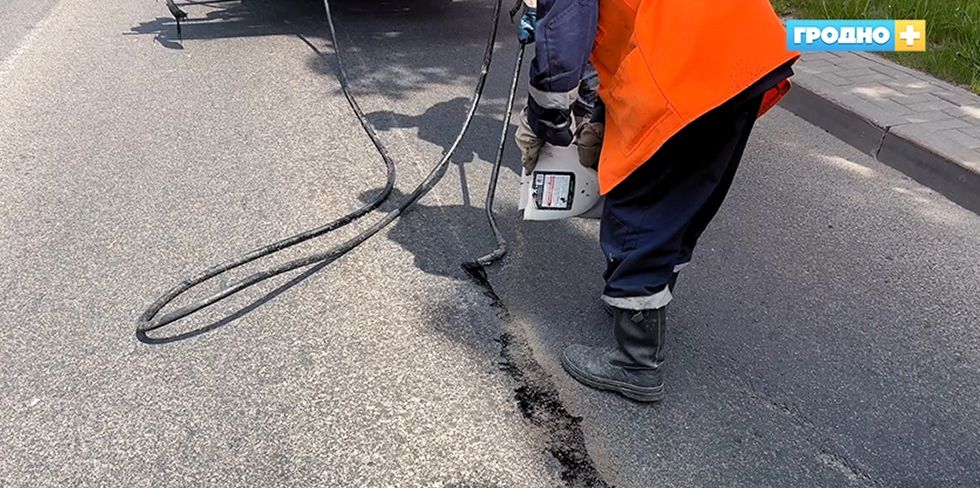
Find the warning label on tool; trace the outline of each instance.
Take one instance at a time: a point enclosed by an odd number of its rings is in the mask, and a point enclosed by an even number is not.
[[[572,208],[572,203],[574,195],[575,178],[573,173],[546,172],[534,172],[533,191],[535,204],[538,209],[545,210],[568,210]]]

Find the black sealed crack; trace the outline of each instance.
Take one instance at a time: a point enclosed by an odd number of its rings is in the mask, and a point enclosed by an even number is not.
[[[880,154],[884,146],[885,141],[889,134],[893,126],[885,126],[882,131],[882,135],[877,145],[872,154],[875,159],[878,160]]]
[[[602,478],[587,450],[580,425],[582,418],[571,415],[562,405],[557,390],[549,376],[533,357],[533,350],[490,283],[484,269],[477,265],[464,265],[463,267],[475,282],[483,288],[505,329],[499,339],[501,346],[501,370],[506,372],[517,384],[514,397],[521,412],[530,423],[543,430],[547,441],[546,451],[563,466],[561,476],[566,485],[572,487],[609,487]]]

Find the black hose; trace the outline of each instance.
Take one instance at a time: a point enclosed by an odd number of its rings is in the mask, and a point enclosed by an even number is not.
[[[454,142],[422,182],[408,195],[399,202],[396,208],[365,230],[333,249],[294,260],[279,266],[249,276],[205,298],[158,317],[163,308],[183,293],[217,276],[255,260],[325,234],[354,222],[377,208],[389,198],[395,183],[395,165],[374,127],[367,119],[351,92],[328,0],[323,0],[337,64],[338,77],[344,94],[361,125],[385,162],[387,173],[386,187],[371,202],[336,220],[321,227],[304,232],[250,252],[243,256],[212,267],[197,275],[182,281],[156,300],[138,319],[137,333],[144,333],[159,328],[183,318],[265,280],[281,274],[317,263],[329,263],[344,255],[383,229],[399,217],[401,213],[430,191],[443,176],[454,154],[471,124],[483,94],[492,61],[500,17],[502,0],[496,0],[490,34],[487,41],[481,69],[468,112]]]
[[[522,43],[517,55],[512,82],[506,107],[499,145],[491,175],[485,203],[486,215],[497,245],[496,249],[472,262],[463,263],[463,268],[470,271],[477,267],[484,267],[489,266],[506,255],[506,243],[496,224],[493,208],[497,184],[502,163],[502,159],[509,130],[510,123],[525,52],[525,44]]]

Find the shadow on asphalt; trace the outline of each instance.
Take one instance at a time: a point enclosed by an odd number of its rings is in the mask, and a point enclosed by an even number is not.
[[[436,0],[390,0],[365,2],[361,0],[333,0],[331,4],[339,37],[347,56],[352,79],[371,78],[387,97],[406,98],[408,93],[425,90],[424,83],[448,83],[473,79],[475,66],[457,62],[462,52],[472,49],[481,54],[493,9],[492,2]],[[329,33],[322,0],[221,0],[213,2],[177,2],[190,13],[182,23],[182,34],[178,36],[175,19],[166,15],[139,23],[122,35],[151,35],[163,48],[183,50],[185,42],[269,36],[303,36],[321,39],[329,46]],[[311,60],[311,69],[332,77],[337,76],[334,62],[322,58],[333,56],[325,46],[326,53]],[[369,49],[373,54],[370,60],[360,59]],[[359,93],[369,93],[370,87],[359,85]],[[433,49],[434,43],[451,49]],[[415,77],[406,77],[406,72],[413,73]]]
[[[910,237],[955,235],[940,206],[917,220],[902,212],[923,212],[922,204],[894,210],[867,205],[867,187],[850,184],[845,176],[806,179],[806,161],[775,161],[799,150],[784,146],[776,151],[762,146],[755,142],[726,208],[709,230],[697,263],[682,280],[679,299],[671,311],[668,362],[669,401],[657,407],[640,406],[557,379],[576,389],[566,398],[571,410],[590,414],[590,441],[636,479],[658,479],[660,470],[677,482],[693,475],[704,484],[840,485],[847,478],[869,486],[948,475],[972,485],[980,452],[962,446],[976,446],[975,421],[976,375],[972,373],[977,348],[969,313],[947,277],[922,266],[938,266],[929,253],[946,251],[942,237],[921,244]],[[557,372],[556,353],[570,342],[612,343],[599,301],[602,262],[594,234],[569,223],[522,224],[514,209],[499,208],[498,217],[512,252],[490,278],[510,313],[528,329],[545,370]],[[358,95],[380,93],[393,99],[408,98],[436,84],[473,80],[476,62],[460,63],[452,57],[480,50],[490,9],[467,1],[424,15],[401,2],[337,1],[338,26]],[[435,206],[422,201],[390,228],[387,236],[411,254],[420,271],[464,282],[469,279],[458,266],[493,247],[482,208],[467,205]],[[184,41],[272,35],[327,37],[320,4],[315,0],[249,1],[246,7],[233,2],[192,6],[191,12],[205,21],[188,23]],[[433,123],[449,123],[457,101],[416,116],[376,112],[373,120],[389,127],[418,127],[419,137],[445,148],[446,138],[431,131]],[[316,266],[232,314],[198,330],[152,340],[159,344],[195,337],[233,322],[321,270]],[[472,313],[465,303],[438,306],[430,326],[449,339],[476,348],[485,329],[460,329],[443,315]],[[179,43],[171,18],[160,18],[134,27],[131,35],[155,35],[162,45]],[[496,128],[466,146],[486,161],[500,131]],[[332,80],[335,74],[331,60],[311,54],[310,68]],[[791,126],[782,133],[769,128],[769,140],[798,134],[791,119],[776,114]],[[903,230],[924,223],[934,225],[925,231]],[[779,177],[790,168],[805,177]]]
[[[399,114],[391,111],[379,111],[366,114],[368,121],[380,131],[386,131],[394,129],[417,128],[416,137],[440,147],[443,155],[450,149],[458,132],[458,122],[464,119],[469,108],[469,99],[461,97],[435,104],[420,115]],[[502,121],[498,118],[477,114],[473,120],[468,134],[452,159],[452,163],[456,165],[459,176],[462,202],[465,207],[473,205],[465,165],[470,163],[495,161],[499,137],[472,137],[477,135],[486,136],[499,134]],[[522,168],[516,155],[506,154],[502,162],[502,168],[509,170],[515,175],[521,176]],[[513,148],[512,134],[516,131],[516,125],[512,124],[508,127],[507,148]]]
[[[357,95],[371,94],[373,88],[387,97],[404,99],[432,84],[470,82],[476,77],[476,63],[460,63],[454,54],[461,50],[481,52],[492,11],[491,2],[452,2],[448,0],[391,0],[366,3],[356,0],[334,0],[332,5],[350,73]],[[183,42],[266,36],[296,36],[314,51],[310,63],[311,70],[334,79],[337,75],[331,52],[320,48],[329,36],[321,0],[220,0],[211,2],[179,2],[191,14],[183,23],[183,35],[178,37],[175,21],[167,16],[140,23],[124,35],[153,35],[157,42],[168,49],[184,49]],[[448,150],[467,111],[468,99],[458,98],[434,106],[418,117],[386,112],[375,112],[367,117],[382,130],[417,126],[420,138]],[[203,326],[161,336],[139,333],[136,338],[147,344],[167,344],[200,336],[229,324],[258,308],[324,268],[326,263],[309,268],[289,281],[227,316]],[[447,269],[458,270],[458,262],[439,261],[447,255],[436,239],[431,249],[409,248],[419,251],[415,259],[422,270],[430,274],[445,275]],[[456,154],[470,153],[468,160],[458,162],[461,179],[465,182],[464,163],[479,159],[492,161],[497,143],[482,140],[467,144]],[[499,134],[501,121],[479,114],[471,125],[470,134]],[[464,183],[465,212],[471,225],[485,225],[483,210],[469,206],[469,197]],[[452,46],[454,53],[440,53],[432,49],[432,33],[438,33],[440,46]],[[363,58],[367,50],[384,54],[383,59]],[[406,83],[405,70],[414,72],[418,78]],[[396,234],[408,228],[399,221],[394,224]],[[399,192],[389,200],[392,204],[404,197]],[[425,215],[430,215],[426,208],[413,209]],[[508,165],[515,173],[521,170],[515,165]],[[409,235],[400,234],[407,246]],[[356,83],[369,78],[373,83]],[[453,209],[436,211],[453,213]]]
[[[475,75],[493,11],[492,2],[471,1],[451,2],[447,0],[390,0],[365,2],[361,0],[334,0],[331,4],[340,41],[344,50],[352,80],[371,79],[373,88],[359,83],[358,93],[364,94],[373,89],[395,98],[406,98],[411,93],[425,90],[428,83],[470,82]],[[336,77],[335,64],[330,60],[329,33],[322,0],[225,0],[216,2],[178,2],[190,15],[182,23],[182,35],[178,35],[174,18],[165,16],[141,22],[122,35],[152,35],[162,47],[183,50],[185,42],[269,36],[304,36],[323,40],[325,53],[311,59],[311,69],[331,77]],[[474,64],[459,62],[459,56],[474,56]],[[362,59],[370,51],[370,59]]]
[[[438,103],[430,107],[421,115],[405,115],[386,110],[366,114],[367,119],[380,131],[405,128],[417,128],[417,136],[423,140],[439,146],[444,154],[450,148],[457,134],[459,122],[465,118],[470,102],[468,98],[459,97],[454,99]],[[475,145],[466,140],[452,161],[459,165],[479,160],[491,162],[495,160],[498,138],[494,138]],[[501,119],[478,114],[473,120],[468,135],[498,135],[501,128]],[[522,169],[517,158],[505,157],[501,166],[519,177]],[[512,135],[517,126],[511,123],[508,132],[507,147],[513,146]],[[470,149],[469,158],[461,157],[467,152],[463,149]]]
[[[183,49],[183,41],[207,40],[294,34],[296,28],[290,22],[302,19],[309,19],[315,12],[314,8],[321,4],[308,0],[260,1],[241,2],[240,0],[221,0],[204,2],[178,2],[179,6],[190,11],[190,16],[182,22],[182,34],[178,34],[177,25],[173,17],[165,16],[142,22],[130,30],[129,35],[153,35],[156,42],[169,49]],[[211,8],[203,15],[194,7]]]
[[[597,234],[585,231],[566,222],[522,222],[517,209],[506,208],[497,210],[497,220],[501,225],[511,251],[500,264],[489,268],[493,285],[515,288],[502,293],[510,297],[525,295],[527,300],[508,300],[508,305],[517,316],[541,327],[559,327],[570,337],[582,340],[605,340],[608,330],[605,325],[608,321],[598,298],[601,292],[603,259],[599,247]],[[413,256],[415,267],[428,274],[464,281],[472,281],[461,265],[490,251],[494,244],[483,208],[463,205],[434,206],[419,202],[391,226],[386,236]],[[396,189],[386,206],[393,207],[403,194]],[[443,330],[447,337],[459,339],[459,330]],[[376,190],[362,192],[360,199],[365,200],[376,194]]]

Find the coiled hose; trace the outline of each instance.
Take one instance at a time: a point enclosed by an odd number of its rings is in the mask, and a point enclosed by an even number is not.
[[[261,258],[331,232],[354,222],[381,206],[391,195],[396,180],[395,163],[373,125],[368,121],[351,91],[328,0],[323,1],[337,65],[337,74],[345,98],[385,163],[387,175],[386,184],[379,194],[367,204],[327,224],[284,239],[207,269],[180,282],[151,304],[138,319],[137,334],[141,335],[179,320],[261,282],[281,274],[315,264],[333,262],[382,230],[434,187],[445,173],[452,158],[470,126],[483,95],[492,62],[503,0],[496,0],[490,30],[479,75],[466,117],[453,143],[423,181],[392,210],[362,232],[330,250],[310,255],[251,275],[207,297],[161,315],[162,309],[187,291],[224,273]],[[518,54],[517,65],[507,105],[504,126],[487,197],[487,215],[498,246],[495,251],[465,266],[485,266],[502,257],[505,252],[504,241],[494,221],[492,206],[524,51],[523,44]],[[304,39],[319,55],[319,50]]]

